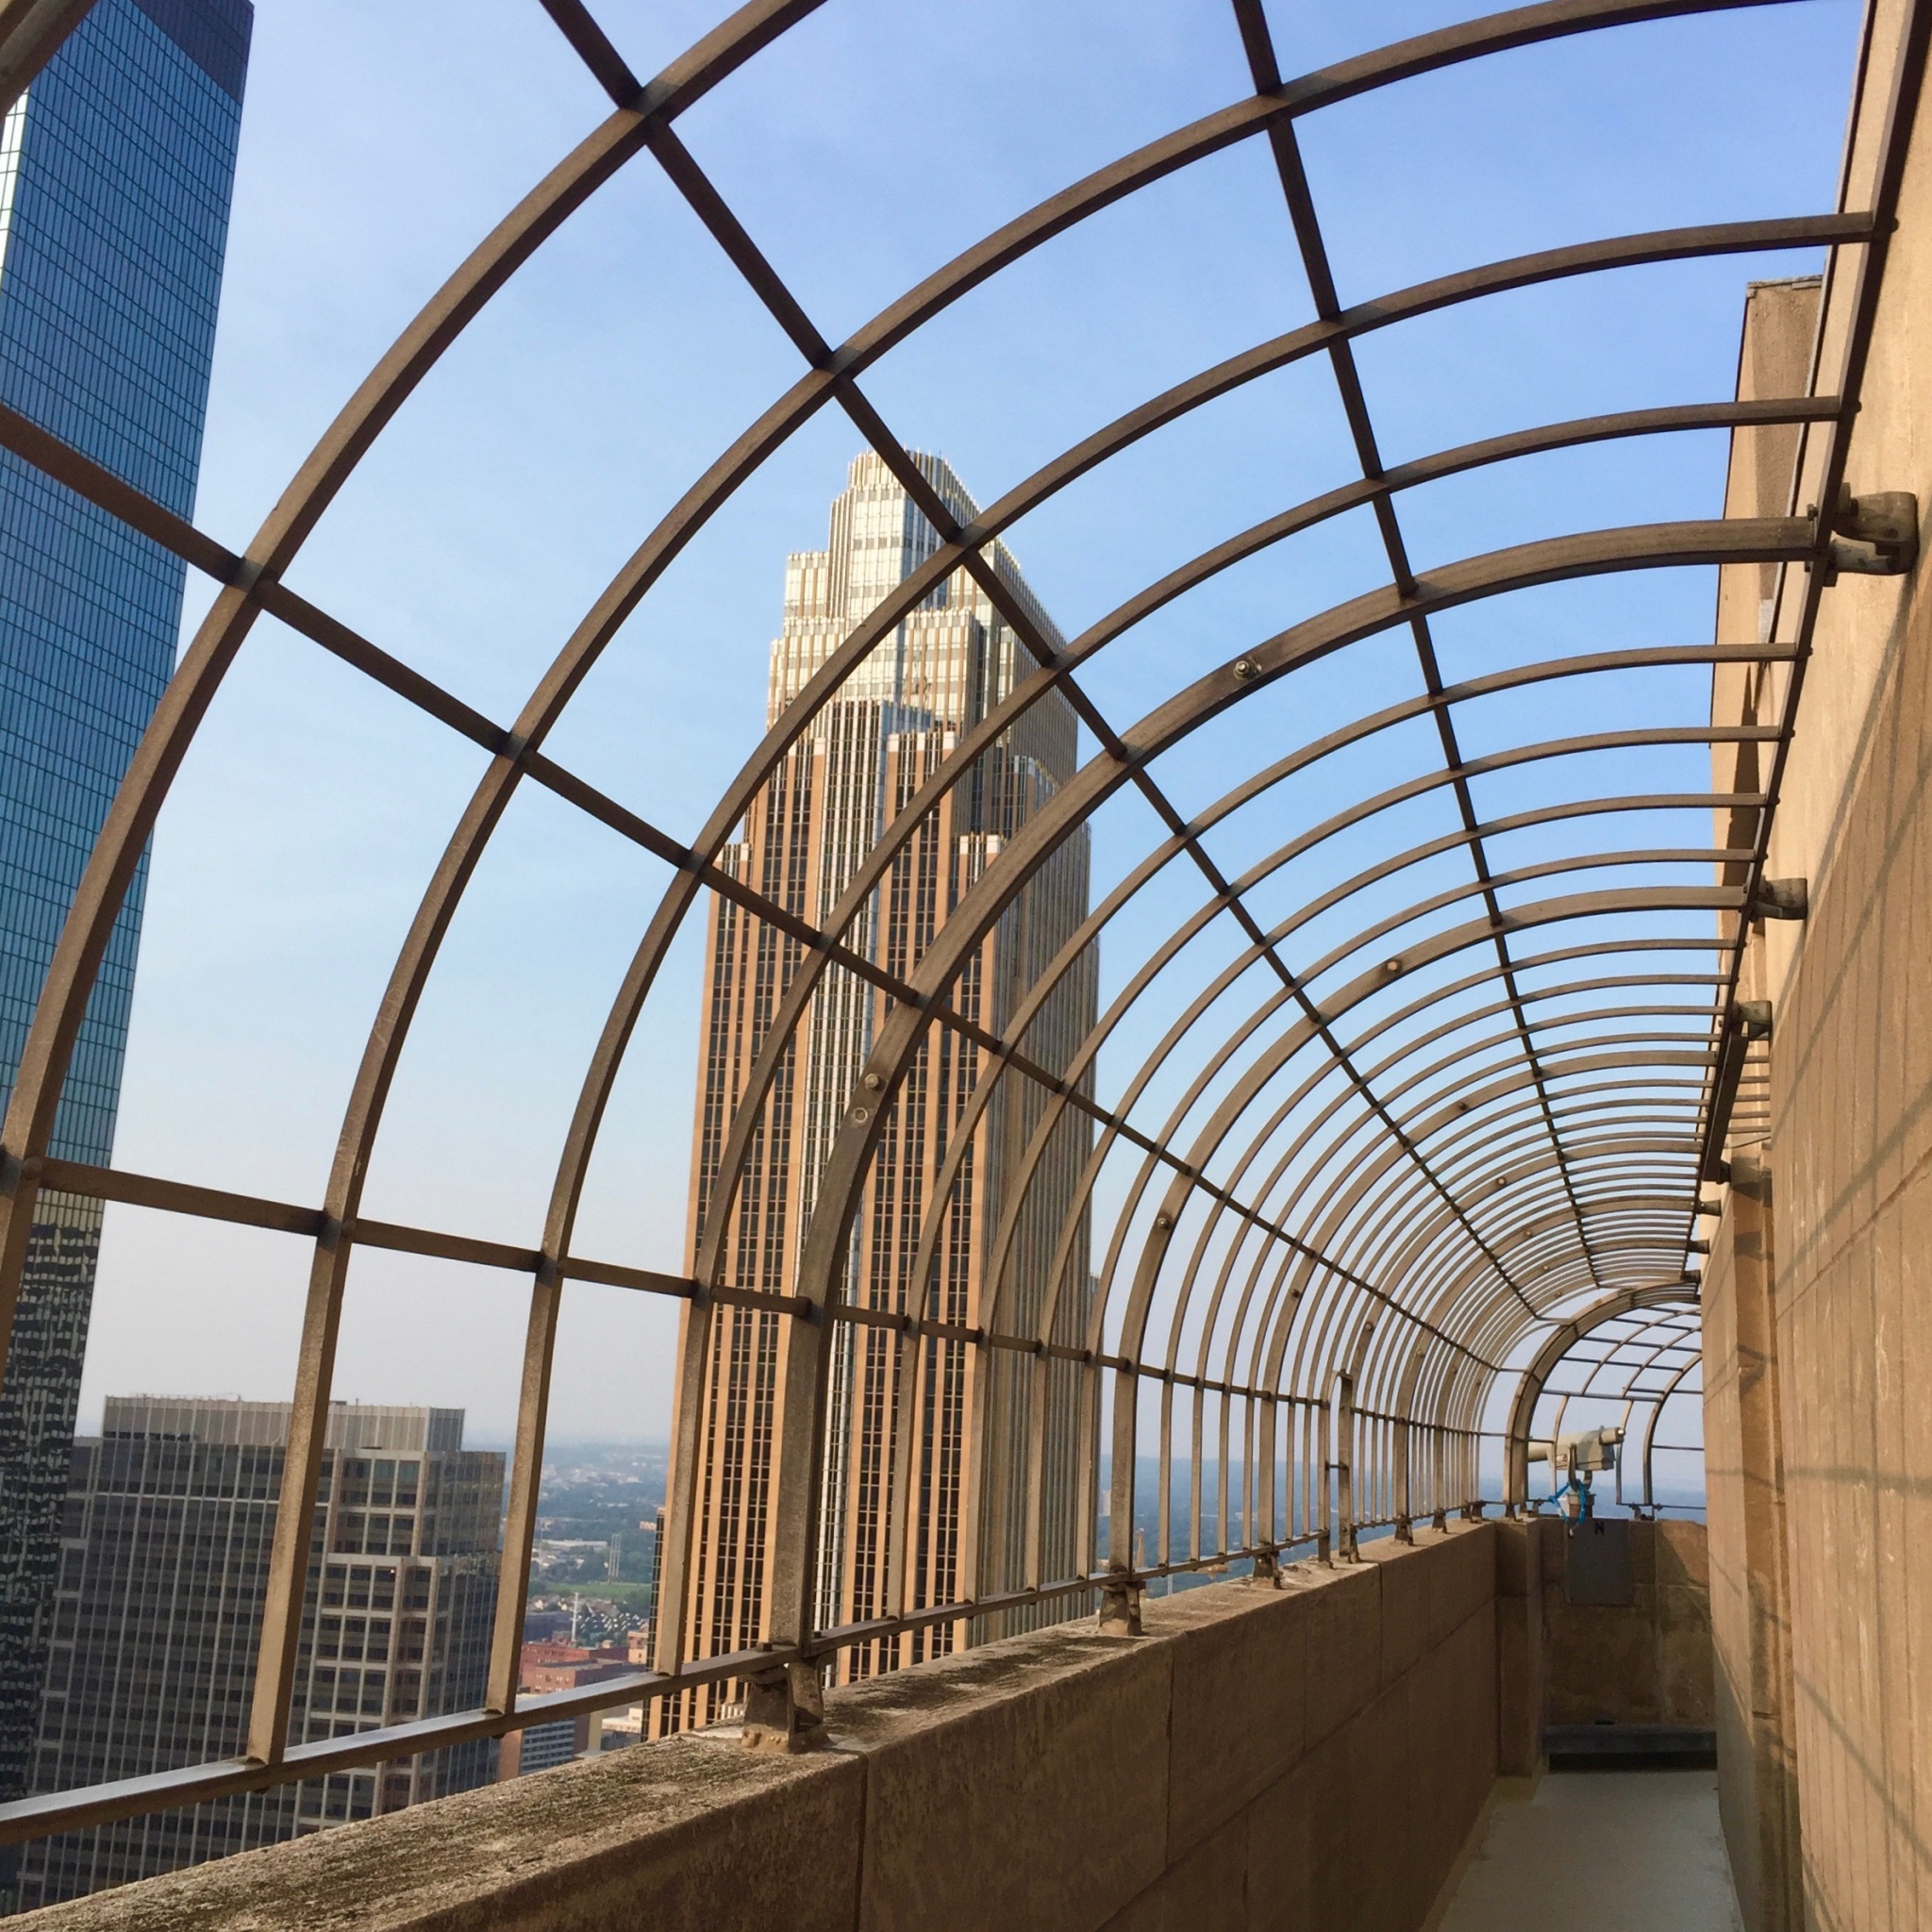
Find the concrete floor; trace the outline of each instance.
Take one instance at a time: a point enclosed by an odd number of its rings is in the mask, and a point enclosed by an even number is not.
[[[1737,1932],[1740,1925],[1720,1829],[1715,1772],[1554,1773],[1543,1776],[1532,1799],[1497,1803],[1482,1845],[1462,1879],[1439,1932]]]

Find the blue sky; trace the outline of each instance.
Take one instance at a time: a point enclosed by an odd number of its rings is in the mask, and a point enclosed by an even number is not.
[[[293,587],[485,711],[506,721],[615,569],[715,455],[797,375],[797,357],[646,156],[551,241],[413,397],[309,541]],[[362,1039],[415,903],[480,768],[480,753],[267,622],[224,689],[158,826],[116,1159],[125,1167],[306,1203],[318,1201]],[[259,0],[197,521],[239,549],[361,375],[470,246],[601,117],[604,98],[533,0]],[[1230,8],[1185,0],[983,0],[972,8],[833,0],[680,123],[682,136],[826,335],[836,340],[984,232],[1105,161],[1248,91]],[[1345,302],[1524,250],[1638,229],[1830,208],[1857,18],[1850,0],[1813,0],[1517,52],[1329,110],[1302,125],[1305,155]],[[1307,319],[1312,310],[1265,146],[1251,142],[1158,185],[1002,275],[879,366],[865,388],[904,441],[945,454],[982,502],[1155,390]],[[533,789],[516,802],[456,924],[401,1069],[364,1204],[371,1215],[533,1242],[583,1062],[666,870]],[[779,453],[680,559],[589,681],[549,751],[669,831],[688,837],[758,735],[785,551],[817,544],[857,439],[829,410]],[[1744,282],[1816,266],[1784,255],[1636,271],[1501,298],[1370,339],[1360,366],[1389,461],[1549,419],[1730,393]],[[1143,443],[1022,522],[1008,541],[1069,635],[1196,550],[1354,473],[1326,366],[1306,363],[1243,390]],[[300,1241],[110,1208],[83,1409],[133,1389],[280,1396],[290,1383],[308,1253]],[[363,1256],[352,1279],[337,1393],[466,1406],[484,1436],[508,1426],[526,1291],[515,1277],[402,1257]],[[1725,442],[1708,435],[1572,452],[1417,491],[1401,511],[1420,566],[1571,528],[1717,512]],[[698,991],[693,931],[655,998],[619,1091],[584,1208],[580,1251],[660,1268],[680,1266]],[[1117,724],[1254,641],[1381,580],[1373,522],[1332,523],[1188,597],[1109,650],[1084,682]],[[1449,675],[1576,644],[1707,640],[1711,579],[1683,573],[1533,593],[1443,621],[1438,640]],[[663,1431],[675,1310],[612,1290],[573,1289],[553,1410],[570,1436]],[[1381,647],[1347,653],[1162,759],[1160,778],[1191,810],[1287,743],[1414,684],[1413,663]],[[1281,66],[1291,74],[1481,9],[1457,5],[1274,6]],[[720,17],[708,7],[602,0],[595,11],[638,73],[655,71]],[[1241,865],[1325,809],[1317,785],[1227,825],[1216,855]],[[1145,849],[1146,809],[1124,802],[1095,825],[1096,878],[1108,883]],[[1103,954],[1108,987],[1189,892],[1175,886]],[[1269,916],[1362,862],[1370,840],[1282,884]],[[1535,720],[1497,705],[1464,729],[1518,738]],[[1635,693],[1536,698],[1605,717]],[[1700,781],[1696,754],[1657,765],[1660,784]],[[1529,779],[1483,802],[1498,810],[1541,796]]]

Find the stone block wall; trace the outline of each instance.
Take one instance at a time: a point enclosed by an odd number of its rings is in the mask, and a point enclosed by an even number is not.
[[[1707,1439],[1722,1694],[1720,1757],[1725,1826],[1749,1932],[1905,1932],[1932,1924],[1932,576],[1925,562],[1903,577],[1846,575],[1824,593],[1766,871],[1808,882],[1809,918],[1763,924],[1747,944],[1741,991],[1773,1004],[1768,1112],[1729,1148],[1733,1179],[1711,1254],[1706,1336]],[[1924,544],[1932,514],[1932,366],[1924,351],[1932,286],[1932,108],[1905,95],[1915,120],[1844,481],[1851,491],[1916,493]],[[1846,166],[1843,206],[1870,207],[1906,14],[1902,0],[1874,0]],[[1819,296],[1790,286],[1749,304],[1740,372],[1746,391],[1792,392],[1791,371],[1808,365]],[[1838,380],[1857,283],[1854,257],[1834,280],[1817,325],[1822,388]],[[1720,637],[1756,639],[1766,589],[1757,566],[1723,574]],[[1775,486],[1778,465],[1743,431],[1733,443],[1732,503],[1748,512]],[[1787,671],[1714,690],[1717,721],[1776,716]],[[1821,496],[1814,442],[1798,474],[1798,508]]]
[[[1424,1925],[1483,1815],[1498,1772],[1497,1589],[1502,1536],[1522,1526],[1483,1524],[1365,1545],[1357,1565],[1291,1565],[1280,1591],[1231,1582],[1148,1603],[1141,1639],[1102,1638],[1091,1624],[1056,1626],[829,1693],[829,1746],[796,1757],[754,1755],[719,1737],[680,1736],[26,1916],[34,1932],[1415,1932]]]
[[[1628,1607],[1571,1605],[1566,1592],[1567,1525],[1553,1518],[1539,1518],[1531,1526],[1537,1534],[1542,1602],[1546,1723],[1558,1725],[1607,1723],[1710,1729],[1715,1724],[1708,1567],[1705,1526],[1692,1521],[1631,1522],[1630,1533],[1635,1602]]]

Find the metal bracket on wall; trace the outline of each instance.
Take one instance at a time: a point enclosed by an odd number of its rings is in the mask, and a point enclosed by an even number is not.
[[[1771,1039],[1773,1027],[1773,1006],[1769,1000],[1748,1000],[1737,1002],[1736,1010],[1743,1037],[1747,1041]]]
[[[1255,1556],[1251,1582],[1257,1587],[1278,1589],[1282,1588],[1282,1575],[1279,1553],[1272,1549],[1263,1549]]]
[[[795,1753],[814,1748],[825,1740],[824,1692],[817,1663],[796,1661],[757,1674],[748,1680],[741,1740],[746,1749]]]
[[[1808,881],[1804,878],[1761,880],[1748,910],[1753,920],[1805,920],[1808,915]]]
[[[1825,582],[1834,582],[1840,575],[1897,575],[1914,569],[1919,548],[1917,499],[1910,491],[1889,491],[1854,496],[1848,491],[1841,493],[1830,525],[1837,537],[1852,540],[1831,543]]]
[[[1121,1637],[1138,1637],[1142,1634],[1141,1605],[1145,1584],[1138,1578],[1120,1576],[1108,1580],[1103,1587],[1099,1617],[1099,1630],[1102,1635]]]

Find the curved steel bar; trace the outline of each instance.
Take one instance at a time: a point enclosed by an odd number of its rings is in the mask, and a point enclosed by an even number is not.
[[[1573,1345],[1597,1328],[1640,1307],[1697,1304],[1680,1283],[1674,1287],[1627,1291],[1592,1306],[1552,1331],[1522,1374],[1512,1405],[1506,1438],[1506,1503],[1512,1511],[1527,1497],[1526,1452],[1535,1405],[1550,1374]]]

